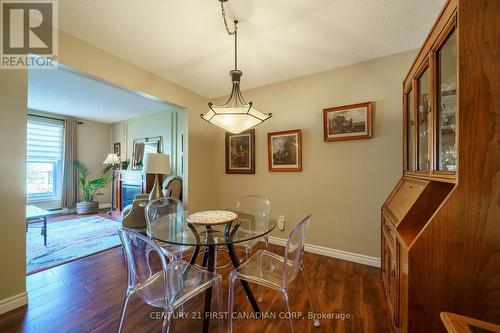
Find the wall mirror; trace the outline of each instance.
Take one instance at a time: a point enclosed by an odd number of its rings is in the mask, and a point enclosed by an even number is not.
[[[133,142],[132,167],[132,169],[137,170],[143,169],[142,168],[144,155],[147,153],[161,153],[162,147],[162,136],[157,136],[159,137],[145,138],[135,139]]]

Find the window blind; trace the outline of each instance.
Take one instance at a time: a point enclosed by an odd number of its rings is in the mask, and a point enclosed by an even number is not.
[[[27,128],[27,161],[61,161],[63,153],[63,123],[54,121],[54,122],[29,118]]]
[[[26,171],[27,199],[28,203],[38,201],[49,201],[60,200],[62,177],[63,141],[64,143],[63,135],[64,131],[63,122],[55,120],[33,117],[29,117],[27,124],[27,150]]]

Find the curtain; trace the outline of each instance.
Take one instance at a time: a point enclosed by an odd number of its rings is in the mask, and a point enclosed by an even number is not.
[[[70,117],[65,118],[64,141],[64,163],[61,199],[61,207],[74,207],[76,203],[78,194],[78,174],[77,169],[72,166],[73,161],[77,159],[77,133],[78,121]]]

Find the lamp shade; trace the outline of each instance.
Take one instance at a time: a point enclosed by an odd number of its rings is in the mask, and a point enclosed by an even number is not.
[[[110,165],[119,164],[121,162],[120,158],[115,154],[111,153],[107,155],[107,157],[103,163],[104,164],[112,164]]]
[[[151,153],[146,153],[144,157],[142,173],[145,174],[170,174],[171,170],[170,169],[170,160],[169,155],[165,154]]]

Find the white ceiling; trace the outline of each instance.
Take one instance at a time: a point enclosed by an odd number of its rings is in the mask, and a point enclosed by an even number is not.
[[[173,110],[173,106],[149,96],[131,91],[103,82],[68,69],[60,65],[59,68],[51,70],[29,70],[28,79],[28,108],[38,110],[106,123],[111,123],[168,110]]]
[[[242,80],[242,89],[248,89],[420,47],[431,26],[446,0],[229,0],[227,10],[240,20],[239,29],[240,51],[239,64],[244,73]],[[225,33],[218,0],[150,0],[146,1],[128,0],[59,0],[60,28],[69,33],[154,73],[207,97],[217,97],[229,93],[229,72],[233,63],[233,40]]]

